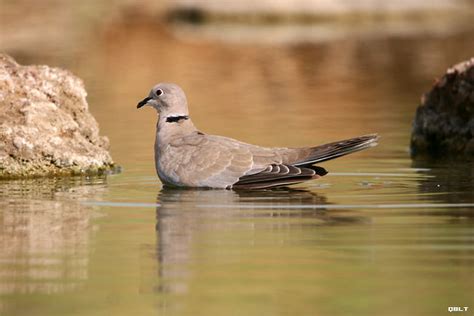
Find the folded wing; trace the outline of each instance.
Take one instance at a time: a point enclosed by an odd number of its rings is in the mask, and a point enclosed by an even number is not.
[[[327,173],[326,170],[320,167],[313,166],[307,167],[298,167],[290,165],[280,164],[271,164],[264,170],[258,173],[242,176],[239,181],[232,186],[235,189],[260,189],[286,185],[294,184],[321,177]]]

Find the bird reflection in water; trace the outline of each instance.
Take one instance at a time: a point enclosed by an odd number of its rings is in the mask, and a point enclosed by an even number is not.
[[[325,195],[303,190],[284,188],[274,190],[246,191],[191,189],[165,188],[158,193],[156,213],[157,254],[160,284],[158,291],[168,293],[183,294],[187,292],[194,265],[210,258],[202,258],[218,251],[214,255],[221,256],[220,249],[227,250],[233,248],[251,247],[256,244],[266,243],[268,239],[259,239],[261,234],[270,233],[271,238],[280,242],[291,241],[292,232],[297,233],[323,225],[333,225],[366,223],[368,218],[353,216],[345,216],[338,214],[337,209],[326,210],[323,206],[329,204]],[[209,240],[209,236],[217,236]],[[317,206],[312,208],[307,206]]]

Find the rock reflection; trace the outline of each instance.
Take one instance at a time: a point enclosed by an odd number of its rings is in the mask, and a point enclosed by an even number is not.
[[[195,256],[202,238],[216,231],[235,232],[235,239],[229,242],[243,242],[238,239],[238,233],[244,231],[266,231],[275,234],[274,238],[292,238],[287,232],[316,228],[322,225],[354,224],[367,222],[368,218],[340,215],[338,211],[333,209],[329,212],[323,208],[304,208],[304,206],[313,205],[319,206],[329,204],[325,196],[304,190],[286,189],[263,191],[246,191],[179,189],[163,188],[158,195],[157,199],[159,205],[156,210],[157,254],[158,258],[160,283],[159,291],[182,294],[188,292],[188,281],[192,278],[190,266],[196,260]],[[258,237],[254,236],[250,243],[256,243]],[[221,240],[222,244],[225,245],[225,240]]]
[[[430,177],[420,177],[418,191],[424,196],[436,202],[449,204],[468,203],[474,203],[474,193],[472,189],[474,186],[474,161],[429,161],[420,159],[413,161],[412,166],[421,170],[420,172],[426,173]],[[448,209],[444,213],[438,212],[432,215],[447,215],[456,218],[468,218],[474,221],[474,213],[472,207]]]
[[[45,294],[58,293],[73,290],[84,280],[88,278],[88,250],[91,231],[91,209],[73,201],[102,195],[105,190],[104,183],[105,179],[97,179],[89,180],[73,178],[74,179],[45,179],[6,181],[0,182],[0,294],[41,293]]]

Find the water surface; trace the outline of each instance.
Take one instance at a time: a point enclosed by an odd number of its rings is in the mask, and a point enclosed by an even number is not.
[[[281,42],[247,40],[226,42],[220,37],[190,35],[178,26],[171,26],[149,19],[116,19],[99,25],[77,42],[65,39],[58,49],[30,47],[25,43],[7,51],[23,63],[45,63],[68,68],[85,80],[91,110],[100,123],[102,134],[110,136],[112,156],[125,170],[121,174],[100,178],[44,179],[0,182],[0,314],[11,315],[434,315],[447,313],[447,306],[469,306],[474,309],[474,164],[465,162],[411,161],[408,148],[411,122],[421,94],[450,65],[470,57],[474,51],[473,28],[457,29],[439,34],[344,36],[329,40]],[[135,110],[136,102],[146,96],[151,86],[160,81],[178,82],[187,92],[193,119],[201,130],[268,146],[305,146],[378,131],[382,137],[379,147],[323,164],[330,172],[326,177],[287,189],[249,192],[163,189],[155,175],[152,153],[156,116],[152,109]]]

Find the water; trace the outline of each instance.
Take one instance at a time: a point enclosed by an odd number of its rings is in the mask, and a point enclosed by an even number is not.
[[[362,34],[329,40],[286,42],[257,41],[253,38],[227,42],[207,32],[202,37],[185,29],[131,16],[126,19],[109,20],[72,38],[64,37],[38,48],[24,42],[7,48],[21,63],[47,63],[68,68],[85,80],[91,110],[100,123],[101,133],[110,137],[113,157],[123,168],[123,173],[101,178],[43,179],[0,182],[0,315],[320,315],[432,315],[446,313],[448,306],[474,306],[474,164],[466,162],[411,161],[408,148],[411,122],[421,94],[450,65],[470,57],[474,51],[473,28],[448,30],[440,34],[413,33],[407,36]],[[147,94],[150,87],[160,81],[178,82],[187,92],[193,119],[201,130],[268,146],[305,146],[377,131],[382,137],[379,147],[322,164],[331,173],[321,179],[285,189],[270,191],[240,192],[216,190],[164,190],[155,176],[152,153],[156,117],[151,108],[136,110],[135,104]]]

